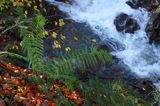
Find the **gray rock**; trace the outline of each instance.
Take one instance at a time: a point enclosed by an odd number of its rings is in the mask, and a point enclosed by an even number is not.
[[[154,42],[159,43],[160,41],[160,14],[152,14],[147,26],[146,29],[147,34],[150,39],[151,42]]]
[[[125,3],[128,4],[131,8],[136,9],[141,8],[139,7],[147,9],[149,11],[153,10],[153,9],[158,7],[160,3],[160,0],[130,0]]]
[[[132,18],[128,15],[124,13],[122,13],[117,16],[116,17],[114,21],[114,23],[116,27],[117,31],[122,32],[129,33],[133,33],[138,30],[140,29],[140,27],[135,19]]]

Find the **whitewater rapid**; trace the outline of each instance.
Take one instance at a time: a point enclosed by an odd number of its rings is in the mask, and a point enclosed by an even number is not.
[[[144,78],[149,78],[160,77],[160,48],[152,44],[149,44],[149,40],[146,34],[145,29],[147,23],[149,19],[149,13],[143,9],[139,9],[137,10],[131,9],[125,2],[128,0],[70,0],[71,4],[67,4],[53,0],[47,0],[57,6],[58,6],[59,9],[67,14],[68,14],[68,18],[70,18],[76,21],[76,22],[85,23],[97,34],[98,34],[101,39],[106,42],[109,41],[114,41],[113,43],[117,42],[117,43],[121,48],[114,46],[113,47],[115,51],[111,53],[114,55],[118,58],[126,65],[127,65],[130,70],[138,76]],[[136,19],[140,26],[140,30],[136,31],[134,34],[124,33],[117,32],[117,31],[113,22],[114,22],[115,17],[121,13],[125,13],[131,16],[132,16],[132,18]]]

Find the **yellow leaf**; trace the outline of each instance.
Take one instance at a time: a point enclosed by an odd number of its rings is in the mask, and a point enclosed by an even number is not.
[[[34,10],[37,10],[37,6],[34,6]]]
[[[70,47],[66,47],[65,50],[67,52],[71,51],[71,48]]]
[[[53,32],[52,35],[53,38],[57,38],[57,34],[58,35],[56,32]]]
[[[92,39],[91,41],[95,43],[96,41],[96,39]]]
[[[45,31],[44,30],[43,35],[48,36],[49,35],[48,31]]]
[[[65,36],[61,34],[61,40],[65,41],[64,40],[67,38]]]
[[[64,26],[65,24],[63,19],[59,19],[59,26]]]
[[[56,43],[55,48],[59,49],[60,47],[61,49],[61,45],[57,44]]]
[[[61,48],[61,46],[57,40],[55,40],[54,43],[55,48],[58,48],[56,49]]]
[[[27,15],[28,13],[28,11],[26,9],[24,13]]]
[[[24,3],[22,2],[19,3],[20,6],[24,6]]]
[[[72,38],[77,41],[78,41],[78,38],[75,36]]]
[[[54,45],[59,43],[56,39],[54,42]]]
[[[31,4],[29,3],[26,4],[28,5],[26,6],[31,7]]]
[[[17,2],[13,2],[13,6],[17,6]]]

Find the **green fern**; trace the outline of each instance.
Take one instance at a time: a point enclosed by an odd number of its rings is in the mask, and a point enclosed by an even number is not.
[[[151,106],[154,104],[147,102],[141,103],[137,102],[141,99],[134,95],[132,95],[130,94],[122,82],[123,81],[116,81],[105,83],[97,78],[89,80],[88,84],[85,83],[81,83],[78,87],[81,91],[81,95],[82,93],[85,99],[85,102],[87,106],[91,106],[95,104],[96,103],[101,106],[106,106],[104,105],[111,106]]]
[[[75,51],[68,54],[64,56],[60,59],[54,60],[56,59],[51,60],[51,63],[50,61],[51,66],[50,66],[52,70],[56,70],[53,72],[55,76],[55,74],[67,73],[75,71],[77,71],[73,68],[77,68],[83,71],[84,70],[93,69],[97,68],[100,64],[100,62],[104,61],[108,63],[111,63],[113,60],[111,54],[110,56],[106,50],[98,50],[98,48],[96,47],[88,47],[90,48],[79,49],[75,50]]]
[[[74,88],[76,85],[80,83],[74,73],[74,72],[79,71],[76,69],[78,69],[83,72],[84,71],[93,69],[98,67],[100,62],[104,61],[108,63],[112,62],[113,61],[112,56],[109,55],[106,50],[98,50],[98,48],[96,47],[89,47],[91,48],[80,49],[76,50],[73,52],[62,57],[63,58],[56,59],[52,59],[48,64],[46,71],[42,72],[47,75],[48,75],[48,79],[52,79],[51,80],[47,82],[49,82],[54,79],[58,79],[62,81],[67,85],[70,90]],[[76,66],[76,67],[74,66],[75,64]],[[74,60],[74,64],[73,62]]]
[[[58,79],[61,80],[67,85],[69,89],[73,89],[77,84],[78,83],[80,83],[74,73],[76,71],[77,68],[82,71],[88,70],[93,68],[97,68],[100,64],[98,64],[102,61],[106,61],[105,62],[109,63],[113,61],[112,56],[109,55],[106,50],[98,50],[98,48],[96,47],[89,47],[91,48],[80,49],[76,50],[70,54],[68,54],[59,59],[52,59],[49,63],[45,64],[46,66],[46,70],[41,73],[48,75],[48,78],[46,82],[50,82],[54,79]],[[74,68],[75,66],[72,66],[75,64],[71,63],[74,61],[76,65],[76,69]],[[39,79],[36,76],[35,80]],[[37,83],[40,84],[40,83],[41,82]],[[33,78],[32,79],[33,81]],[[42,82],[43,84],[43,81]]]
[[[44,46],[43,48],[44,41],[43,41],[45,37],[43,34],[45,30],[44,31],[45,19],[42,15],[34,15],[36,16],[32,19],[32,23],[29,25],[21,28],[21,36],[23,40],[22,39],[22,44],[27,53],[27,56],[32,67],[32,70],[39,74],[44,72],[42,71],[46,69],[43,59],[44,55],[43,57],[44,51]]]

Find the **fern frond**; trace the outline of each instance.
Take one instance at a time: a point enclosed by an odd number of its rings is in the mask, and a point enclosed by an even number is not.
[[[75,69],[78,69],[82,71],[90,70],[96,68],[100,65],[100,62],[104,61],[108,63],[111,63],[113,60],[111,54],[110,56],[106,50],[98,50],[98,48],[96,47],[90,47],[88,48],[82,49],[78,49],[75,51],[62,57],[63,58],[55,59],[51,60],[48,64],[48,68],[46,69],[47,71],[42,72],[47,75],[49,79],[56,79],[63,80],[64,83],[71,89],[79,82],[77,78],[74,73],[74,72],[78,70]]]
[[[59,73],[57,74],[61,73],[65,73],[72,72],[74,71],[74,67],[78,68],[82,70],[93,69],[97,68],[98,65],[100,65],[100,62],[104,61],[108,63],[111,63],[113,60],[111,54],[110,56],[106,50],[98,50],[98,48],[96,47],[90,47],[88,48],[78,49],[75,51],[62,57],[61,59],[57,60],[51,60],[51,62],[53,70],[58,70],[54,72],[56,73],[54,74]],[[72,65],[77,65],[75,66]]]
[[[32,23],[29,24],[31,25],[26,26],[21,28],[21,36],[23,40],[22,41],[23,48],[27,51],[27,55],[30,63],[32,66],[32,70],[36,72],[38,74],[44,73],[43,72],[46,68],[46,67],[43,60],[44,48],[43,46],[44,42],[43,40],[45,37],[43,33],[45,31],[44,28],[45,23],[45,19],[42,15],[38,14],[39,15],[34,15],[36,16],[32,19]]]

